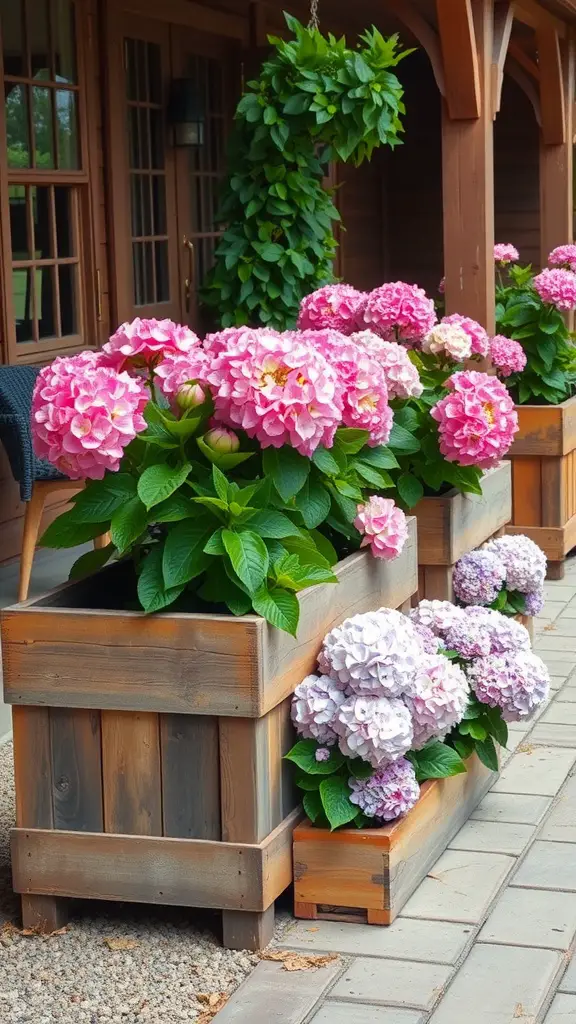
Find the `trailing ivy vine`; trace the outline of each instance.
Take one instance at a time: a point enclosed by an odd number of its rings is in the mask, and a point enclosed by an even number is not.
[[[333,159],[360,165],[380,145],[396,146],[400,141],[403,89],[396,75],[390,71],[409,51],[399,51],[397,36],[386,39],[374,28],[364,33],[355,49],[347,47],[345,38],[325,37],[315,28],[307,28],[286,13],[285,18],[294,38],[287,41],[272,36],[273,56],[263,64],[260,78],[247,84],[246,91],[237,108],[229,158],[229,169],[218,221],[228,226],[216,251],[216,262],[203,288],[203,301],[217,309],[222,326],[258,322],[278,328],[293,327],[302,297],[333,278],[333,261],[336,245],[331,224],[340,217],[323,183],[326,167]]]

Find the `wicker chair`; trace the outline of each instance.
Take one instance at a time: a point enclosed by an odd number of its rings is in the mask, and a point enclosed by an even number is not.
[[[18,600],[22,601],[27,598],[34,555],[46,499],[57,490],[70,490],[77,485],[60,473],[49,463],[36,457],[33,450],[30,422],[32,397],[35,381],[39,371],[37,367],[25,366],[0,366],[0,440],[6,451],[14,479],[19,485],[21,499],[26,505],[21,555]],[[99,537],[94,543],[96,547],[101,545],[102,541]]]

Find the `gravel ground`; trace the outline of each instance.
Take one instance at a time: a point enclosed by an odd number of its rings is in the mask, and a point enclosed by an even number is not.
[[[197,993],[217,993],[233,990],[259,961],[252,953],[223,950],[210,928],[217,920],[199,912],[95,902],[73,903],[70,923],[66,933],[48,938],[23,936],[11,926],[18,923],[18,907],[10,885],[9,832],[14,820],[11,743],[0,748],[0,1023],[5,1024],[107,1024],[171,1024],[175,1022],[193,1022],[206,1008],[196,999]],[[110,949],[107,939],[126,940],[122,949]]]

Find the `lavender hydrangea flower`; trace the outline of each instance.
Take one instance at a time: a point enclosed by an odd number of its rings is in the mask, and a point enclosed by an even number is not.
[[[424,653],[429,654],[436,654],[443,645],[441,639],[428,627],[417,622],[414,626],[415,631],[421,644]]]
[[[463,615],[451,627],[446,634],[446,644],[448,649],[456,651],[461,658],[466,659],[478,658],[489,654],[491,650],[491,638],[481,623]],[[464,613],[469,609],[463,609]]]
[[[462,720],[468,704],[469,688],[465,674],[460,667],[441,655],[430,655],[422,657],[416,679],[416,696],[406,698],[406,704],[411,713],[414,732],[413,749],[419,750],[432,738],[443,739],[452,728]]]
[[[484,549],[496,555],[504,565],[506,572],[506,585],[508,590],[517,590],[524,593],[534,592],[542,589],[546,575],[547,563],[545,554],[531,539],[523,535],[507,535],[491,541],[486,544]]]
[[[461,617],[462,611],[449,601],[431,600],[423,599],[415,608],[411,609],[409,616],[414,625],[419,624],[427,627],[436,635],[443,638],[452,625]]]
[[[543,609],[545,601],[543,588],[541,589],[530,592],[525,595],[525,614],[529,616],[538,616]]]
[[[466,605],[490,605],[495,601],[504,584],[506,576],[506,570],[502,562],[495,553],[484,549],[468,552],[456,563],[453,574],[453,585],[456,596]]]
[[[328,633],[318,659],[320,670],[333,676],[355,693],[386,697],[395,697],[410,691],[421,649],[412,623],[401,613],[387,608],[379,611],[355,615]]]
[[[315,752],[315,760],[318,762],[324,762],[330,759],[331,753],[329,747],[319,747]]]
[[[484,653],[498,655],[531,649],[531,642],[529,633],[525,626],[514,619],[492,609],[476,606],[471,606],[463,610],[469,627],[484,633],[489,642],[489,650]]]
[[[367,817],[377,818],[383,821],[390,821],[406,815],[419,800],[420,790],[413,765],[404,757],[379,769],[367,780],[350,779],[349,784],[351,791],[350,802],[359,807]]]
[[[339,735],[339,744],[341,752],[346,756],[362,758],[376,768],[383,764],[397,760],[405,755],[412,745],[413,739],[413,729],[411,715],[404,703],[398,698],[352,696],[339,708],[335,728]]]
[[[313,738],[322,744],[333,745],[337,738],[333,725],[339,708],[346,699],[345,686],[328,675],[308,675],[296,688],[291,709],[291,716],[299,734],[304,738]]]
[[[477,697],[481,702],[501,709],[503,719],[508,722],[526,720],[532,717],[536,709],[548,699],[550,683],[549,673],[543,661],[531,651],[518,651],[503,655],[492,655],[475,661],[467,672],[469,681]]]

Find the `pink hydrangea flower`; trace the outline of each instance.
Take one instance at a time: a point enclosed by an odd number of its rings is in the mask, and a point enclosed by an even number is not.
[[[346,339],[341,345],[334,347],[332,355],[327,358],[336,371],[342,390],[343,409],[342,414],[342,421],[345,426],[369,431],[370,435],[367,443],[371,446],[387,444],[393,424],[393,412],[388,403],[388,393],[383,369],[378,361],[352,341]]]
[[[362,758],[376,768],[383,764],[395,761],[404,756],[411,747],[413,739],[413,729],[411,715],[403,701],[398,698],[385,698],[352,696],[339,707],[334,726],[339,735],[339,748],[345,756]]]
[[[180,352],[166,352],[163,356],[162,360],[155,368],[155,375],[158,386],[165,396],[170,397],[178,393],[182,385],[190,381],[198,381],[205,383],[210,361],[206,352],[199,346],[191,348],[189,352],[185,354]]]
[[[346,284],[329,284],[315,291],[301,301],[297,327],[303,330],[312,329],[332,328],[344,334],[349,334],[355,329],[359,311],[365,300],[365,294]]]
[[[530,719],[538,707],[548,699],[550,684],[549,673],[543,661],[531,651],[523,650],[502,655],[491,655],[473,662],[467,673],[469,681],[479,701],[501,709],[503,719],[508,722],[514,722]]]
[[[472,354],[472,349],[470,337],[459,325],[442,322],[436,325],[426,335],[422,341],[422,351],[429,354],[447,357],[457,362],[462,362]]]
[[[225,328],[218,332],[207,334],[204,340],[204,348],[213,358],[224,351],[230,346],[236,350],[240,350],[251,346],[259,338],[277,338],[278,332],[268,328],[252,328],[244,325],[239,327],[231,327]]]
[[[494,247],[494,258],[495,262],[505,265],[519,261],[519,251],[511,244],[496,244]]]
[[[127,373],[99,365],[98,356],[92,353],[81,353],[77,356],[56,359],[53,363],[41,370],[35,385],[32,406],[32,429],[35,452],[41,458],[45,458],[71,479],[102,479],[107,470],[118,471],[125,446],[139,433],[147,428],[142,414],[149,397],[143,385]]]
[[[452,728],[462,720],[468,704],[469,694],[469,686],[465,675],[461,668],[441,654],[423,655],[419,662],[415,683],[415,695],[405,697],[405,702],[411,713],[414,732],[413,749],[420,749],[432,738],[443,739]]]
[[[392,341],[402,341],[410,347],[417,347],[437,321],[433,299],[428,298],[424,290],[416,285],[411,285],[404,282],[391,282],[383,285],[369,293],[359,317],[361,325],[373,331],[385,340]]]
[[[442,319],[441,323],[459,327],[466,332],[470,340],[471,346],[471,354],[483,357],[487,356],[489,349],[489,337],[487,332],[483,326],[472,318],[464,316],[458,313],[454,313],[447,316]]]
[[[379,769],[367,780],[349,779],[349,785],[351,790],[350,801],[361,809],[367,817],[376,818],[382,821],[390,821],[406,815],[419,800],[420,790],[413,765],[404,757]]]
[[[462,618],[463,611],[448,601],[422,599],[416,607],[412,608],[409,614],[410,620],[416,625],[420,625],[429,629],[437,636],[443,639],[448,631],[456,621]]]
[[[489,352],[492,363],[503,377],[507,377],[514,373],[521,372],[526,366],[527,358],[523,348],[519,342],[501,335],[496,335],[490,341],[490,348]]]
[[[533,279],[533,286],[542,300],[555,306],[559,311],[568,311],[576,309],[576,275],[573,271],[559,268],[551,269],[546,268]]]
[[[383,370],[390,399],[397,398],[420,397],[424,389],[421,383],[417,368],[411,361],[405,347],[395,342],[385,341],[373,332],[368,330],[353,333],[349,338],[361,348],[365,348],[379,363]]]
[[[500,460],[509,450],[518,427],[518,418],[512,399],[505,386],[494,377],[475,371],[461,371],[452,375],[447,384],[451,392],[431,409],[431,415],[439,424],[440,451],[448,461],[456,462],[463,466],[475,465],[483,469],[488,468]]]
[[[576,244],[566,244],[554,248],[548,257],[548,262],[551,266],[564,268],[576,272]]]
[[[356,614],[326,634],[318,659],[319,670],[337,679],[352,692],[361,695],[396,697],[411,691],[412,683],[421,651],[420,641],[410,620],[396,610],[384,608],[377,611]]]
[[[136,318],[131,322],[122,324],[103,347],[103,352],[109,364],[122,368],[128,365],[142,365],[155,362],[166,353],[171,352],[188,353],[193,348],[201,344],[199,338],[188,327],[177,324],[168,319],[161,320]]]
[[[446,280],[445,276],[443,276],[440,281],[438,286],[438,290],[439,294],[444,295],[445,293],[445,286]]]
[[[291,708],[292,720],[299,734],[304,738],[312,738],[325,745],[333,745],[337,738],[334,725],[338,710],[346,699],[345,686],[336,679],[323,675],[312,674],[308,676],[296,687]]]
[[[359,504],[357,508],[358,514],[354,521],[355,528],[364,536],[360,547],[370,546],[373,556],[387,560],[392,560],[400,555],[408,536],[407,520],[403,511],[396,506],[393,500],[377,496],[371,496],[366,504]]]
[[[297,333],[247,331],[227,340],[226,348],[222,348],[215,357],[207,376],[214,392],[216,414],[219,420],[233,427],[242,427],[250,437],[256,437],[263,448],[290,445],[305,455],[311,456],[320,443],[331,448],[336,430],[341,423],[343,403],[337,372],[322,353],[303,341]]]

